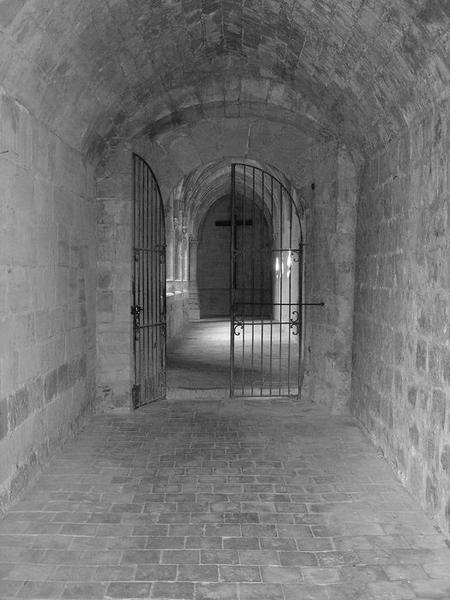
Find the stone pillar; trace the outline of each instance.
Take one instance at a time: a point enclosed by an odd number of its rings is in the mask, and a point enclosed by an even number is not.
[[[189,284],[189,320],[195,320],[200,319],[199,297],[197,279],[197,260],[198,240],[190,238],[189,241],[189,248],[188,252],[189,268],[188,276]]]

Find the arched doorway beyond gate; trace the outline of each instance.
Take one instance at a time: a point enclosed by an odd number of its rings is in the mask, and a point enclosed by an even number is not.
[[[225,357],[228,351],[227,380],[231,396],[247,397],[298,396],[303,374],[303,249],[304,243],[300,213],[290,193],[283,183],[272,174],[256,166],[234,162],[228,172],[228,191],[211,202],[199,221],[195,243],[192,247],[196,254],[190,261],[195,268],[201,320],[191,327],[181,343],[185,348],[186,367],[184,371],[187,382],[200,381],[195,373],[204,368],[207,375],[223,385]],[[180,345],[173,354],[180,360]]]

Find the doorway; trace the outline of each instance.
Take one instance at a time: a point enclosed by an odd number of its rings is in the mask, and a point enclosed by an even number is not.
[[[184,335],[169,347],[168,359],[169,371],[169,384],[192,389],[227,388],[230,396],[249,397],[298,396],[303,374],[303,304],[302,300],[303,266],[303,238],[300,214],[290,193],[280,180],[271,174],[257,167],[241,163],[233,163],[229,172],[229,191],[210,205],[200,224],[195,259],[201,320],[190,323]]]

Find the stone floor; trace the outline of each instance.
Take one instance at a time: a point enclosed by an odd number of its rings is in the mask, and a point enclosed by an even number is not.
[[[95,416],[89,426],[54,459],[36,484],[0,523],[0,598],[69,599],[137,598],[207,600],[355,600],[450,599],[450,550],[446,541],[393,476],[390,469],[348,416],[331,416],[314,405],[284,401],[182,401],[151,405],[130,415]]]

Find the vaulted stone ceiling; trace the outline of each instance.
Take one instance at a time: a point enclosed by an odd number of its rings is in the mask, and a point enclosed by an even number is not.
[[[258,116],[301,124],[312,132],[337,134],[347,144],[372,145],[390,138],[432,101],[448,95],[450,76],[450,1],[442,0],[0,0],[0,76],[3,88],[72,144],[95,156],[110,137],[153,133],[187,120],[215,114]]]

